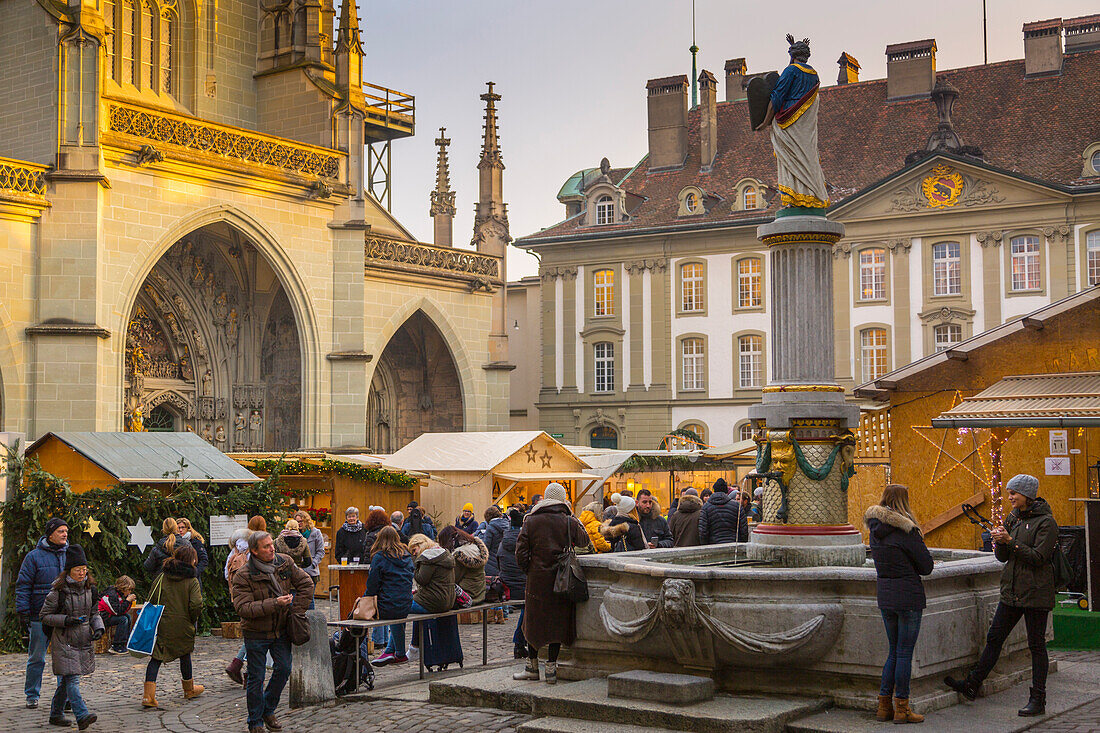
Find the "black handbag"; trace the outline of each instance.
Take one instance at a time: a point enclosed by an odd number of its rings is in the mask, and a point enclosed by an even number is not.
[[[577,557],[571,541],[567,539],[567,545],[558,557],[553,591],[557,595],[568,599],[573,603],[586,602],[589,598],[589,591],[586,577]]]

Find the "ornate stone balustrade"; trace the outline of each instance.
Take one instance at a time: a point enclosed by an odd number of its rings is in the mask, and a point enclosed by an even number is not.
[[[46,187],[46,181],[45,174],[48,167],[5,158],[0,158],[0,191],[7,191],[26,194],[41,197],[45,195]]]
[[[222,158],[276,168],[286,173],[331,179],[340,179],[344,153],[336,151],[172,113],[152,110],[111,100],[106,121],[107,131],[129,136],[150,142],[155,147],[161,143]]]
[[[472,289],[489,289],[500,284],[501,258],[471,251],[439,247],[378,237],[367,237],[365,254],[367,266],[464,280],[469,282]]]

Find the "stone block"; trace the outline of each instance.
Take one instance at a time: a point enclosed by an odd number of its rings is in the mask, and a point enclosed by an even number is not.
[[[317,610],[306,611],[310,629],[310,639],[307,643],[292,648],[292,668],[289,682],[290,692],[290,708],[297,708],[309,705],[333,705],[336,699],[334,687],[333,670],[326,619],[323,613]]]
[[[668,674],[644,670],[633,670],[625,672],[617,673],[608,676],[608,697],[648,700],[659,700],[676,705],[687,705],[713,699],[715,690],[714,682],[712,678],[678,674]]]

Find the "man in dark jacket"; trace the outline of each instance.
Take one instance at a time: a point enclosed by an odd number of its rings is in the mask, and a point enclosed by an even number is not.
[[[16,582],[16,613],[28,628],[29,638],[25,683],[26,708],[34,708],[38,706],[48,640],[44,633],[40,617],[41,608],[51,589],[51,585],[64,570],[68,548],[68,524],[62,519],[55,517],[47,521],[44,535],[39,540],[35,548],[24,558]]]
[[[249,537],[249,559],[233,577],[230,595],[235,609],[241,618],[241,629],[247,653],[248,674],[246,688],[249,733],[264,733],[265,724],[271,731],[281,728],[274,715],[284,687],[290,676],[292,656],[288,629],[290,613],[304,613],[308,608],[314,585],[308,576],[289,556],[277,554],[270,533],[259,531]],[[265,691],[266,658],[269,653],[275,667]]]
[[[1001,575],[1000,598],[987,637],[986,645],[975,668],[961,681],[948,676],[944,683],[971,700],[975,699],[982,683],[992,670],[999,657],[1003,644],[1020,619],[1024,618],[1032,664],[1032,685],[1028,704],[1017,713],[1023,717],[1043,715],[1045,711],[1048,658],[1045,636],[1047,621],[1055,602],[1055,580],[1052,559],[1058,548],[1058,527],[1048,503],[1038,496],[1039,482],[1034,476],[1019,473],[1006,484],[1007,496],[1014,509],[1001,526],[991,531],[996,559],[1006,563]]]
[[[416,502],[414,500],[408,504],[407,509],[408,515],[400,529],[403,536],[407,539],[416,534],[423,534],[430,539],[434,540],[436,536],[436,531],[432,520]]]
[[[673,544],[673,538],[667,521],[661,515],[661,507],[654,497],[649,493],[639,496],[638,501],[640,524],[643,534],[647,541],[648,548],[671,548]]]
[[[668,524],[673,537],[673,547],[688,547],[700,545],[699,526],[699,514],[704,504],[693,487],[685,490],[679,498],[678,511],[669,518]]]
[[[748,540],[747,514],[742,508],[739,501],[731,497],[728,486],[724,479],[720,478],[714,482],[712,496],[699,512],[699,539],[701,545],[715,544],[739,541],[744,542]]]

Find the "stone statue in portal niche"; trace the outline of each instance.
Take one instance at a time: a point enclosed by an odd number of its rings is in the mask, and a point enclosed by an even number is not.
[[[778,187],[784,206],[819,210],[822,216],[829,202],[818,152],[818,98],[819,78],[816,71],[807,64],[810,52],[808,39],[797,41],[788,33],[790,63],[779,76],[769,75],[775,83],[769,94],[766,112],[763,120],[754,129],[761,130],[770,126],[772,144],[777,161]],[[749,97],[761,98],[761,93],[766,91],[770,83],[764,76],[750,80]],[[750,115],[753,106],[750,100]]]
[[[262,428],[263,430],[263,420],[259,409],[252,409],[248,422],[251,442],[251,446],[253,450],[259,450],[263,444]]]
[[[202,396],[212,396],[212,383],[213,379],[211,370],[208,369],[202,376]]]
[[[224,451],[226,447],[227,434],[224,425],[219,424],[215,430],[214,439],[215,444],[218,449]]]
[[[246,440],[247,420],[243,412],[237,412],[234,423],[235,437],[234,446],[238,448],[244,448],[246,445]]]
[[[209,424],[205,424],[199,436],[204,440],[209,443],[213,443],[213,437],[211,429]]]

